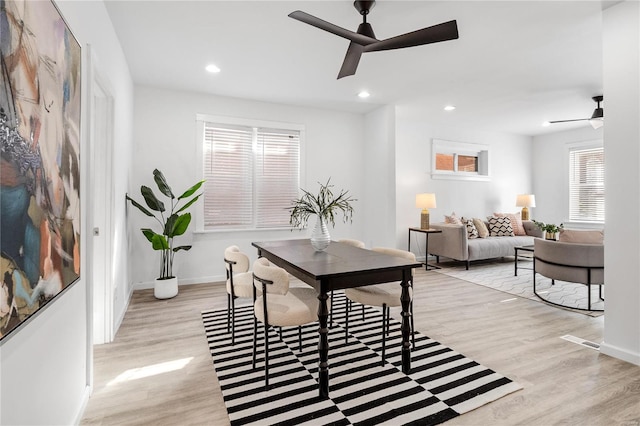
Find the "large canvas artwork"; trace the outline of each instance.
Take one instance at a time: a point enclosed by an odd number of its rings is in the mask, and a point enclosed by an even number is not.
[[[55,5],[49,1],[0,0],[0,38],[2,86],[0,92],[0,236],[1,244],[0,275],[2,279],[0,290],[0,338],[4,338],[53,300],[80,277],[80,180],[79,159],[80,137],[80,75],[81,50]]]

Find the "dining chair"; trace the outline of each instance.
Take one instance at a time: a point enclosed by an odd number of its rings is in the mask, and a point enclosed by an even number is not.
[[[318,302],[316,290],[310,287],[290,287],[289,275],[284,269],[272,264],[265,258],[259,258],[253,263],[254,297],[254,334],[252,367],[256,369],[257,339],[257,321],[263,322],[264,328],[264,349],[265,390],[269,389],[269,347],[268,330],[270,326],[284,327],[291,326],[298,326],[299,351],[302,351],[301,325],[317,322],[317,306]]]
[[[399,282],[393,282],[345,289],[345,294],[347,298],[347,303],[345,307],[345,342],[348,342],[348,329],[350,305],[352,301],[364,305],[382,307],[382,360],[381,365],[384,366],[385,360],[386,337],[389,333],[390,315],[390,307],[397,307],[402,305],[400,300],[402,288]],[[396,257],[400,257],[415,262],[416,260],[415,255],[411,252],[393,248],[385,248],[378,247],[371,249],[374,251]],[[409,290],[411,301],[410,305],[412,338],[412,344],[415,349],[415,331],[413,317],[413,284],[411,281]],[[363,312],[363,322],[364,320],[364,310]]]
[[[365,243],[359,240],[353,239],[340,239],[336,241],[338,242],[350,245],[358,248],[365,249]],[[332,325],[333,323],[333,289],[331,292],[331,307],[329,320],[329,324]],[[363,316],[364,314],[364,304],[363,306]]]
[[[227,332],[231,331],[232,337],[232,345],[235,345],[235,298],[244,298],[253,299],[253,278],[252,274],[249,270],[250,261],[247,255],[241,252],[237,246],[233,245],[226,248],[224,254],[224,259],[227,279],[226,284],[228,306],[227,307]]]

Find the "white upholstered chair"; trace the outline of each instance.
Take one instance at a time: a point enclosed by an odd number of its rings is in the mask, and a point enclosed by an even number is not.
[[[350,245],[354,247],[365,249],[365,243],[359,240],[353,239],[338,239],[340,240],[336,240],[341,243]],[[333,323],[333,291],[331,291],[331,311],[329,321],[330,325],[334,324]],[[364,314],[364,305],[363,307],[363,316]]]
[[[261,295],[254,298],[254,334],[252,366],[255,370],[256,363],[257,329],[257,321],[264,323],[264,348],[265,389],[269,388],[269,345],[268,332],[269,326],[276,326],[280,327],[293,326],[299,326],[299,348],[301,352],[301,325],[317,322],[317,311],[318,301],[315,289],[308,287],[290,287],[289,275],[284,269],[272,264],[265,258],[259,258],[254,262],[253,271],[254,286]]]
[[[402,288],[399,282],[393,282],[345,289],[345,294],[348,300],[345,310],[345,342],[348,338],[349,301],[360,303],[365,305],[382,307],[382,366],[385,362],[385,356],[386,336],[389,332],[389,319],[390,307],[397,307],[402,305],[400,300]],[[410,260],[414,262],[416,261],[415,255],[411,252],[393,248],[374,248],[371,250],[381,253]],[[414,323],[412,314],[411,319],[412,341],[415,348],[414,331]],[[413,293],[412,289],[413,283],[410,283],[411,311],[413,313]]]
[[[549,241],[541,239],[535,239],[534,246],[533,284],[534,293],[548,303],[559,305],[558,304],[545,299],[537,292],[536,273],[551,279],[554,286],[556,280],[561,281],[584,284],[587,289],[587,310],[599,311],[599,309],[592,309],[591,292],[591,285],[599,285],[599,298],[603,301],[602,290],[604,283],[604,245],[600,242],[589,241],[589,243],[571,242],[562,241],[562,234],[560,241]],[[571,231],[575,233],[585,233],[594,231]]]
[[[237,246],[233,245],[226,248],[224,254],[224,259],[226,271],[226,285],[228,305],[227,308],[227,333],[231,329],[232,337],[232,345],[235,345],[235,298],[246,298],[253,299],[253,278],[252,274],[249,270],[249,259],[247,255],[241,252]]]

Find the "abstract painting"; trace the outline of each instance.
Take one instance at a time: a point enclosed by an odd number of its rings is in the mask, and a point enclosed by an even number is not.
[[[0,274],[2,281],[0,288],[0,339],[7,336],[58,296],[80,278],[80,110],[81,48],[52,1],[0,0],[0,41],[2,86],[0,90]]]

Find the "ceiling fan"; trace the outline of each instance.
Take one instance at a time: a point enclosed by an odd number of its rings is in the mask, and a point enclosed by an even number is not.
[[[375,4],[375,1],[354,1],[354,6],[363,17],[363,21],[355,32],[343,28],[299,10],[292,12],[287,16],[347,39],[351,41],[337,79],[355,74],[362,53],[367,52],[405,48],[456,39],[458,38],[457,24],[455,20],[450,21],[383,40],[376,39],[372,27],[367,21],[367,16]]]
[[[603,109],[600,104],[603,100],[603,95],[592,97],[592,100],[597,103],[597,106],[590,118],[576,119],[567,120],[549,121],[550,124],[559,123],[581,121],[588,121],[595,130],[603,126],[604,122],[604,118]]]

